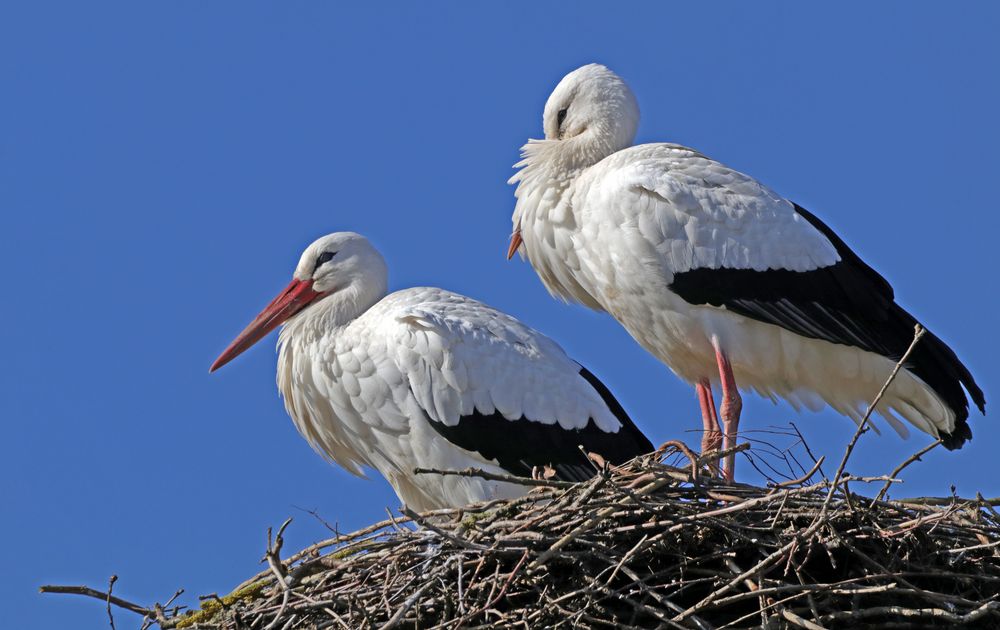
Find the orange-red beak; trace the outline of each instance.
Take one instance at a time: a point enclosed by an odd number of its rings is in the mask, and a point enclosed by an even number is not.
[[[521,235],[521,229],[519,224],[518,226],[512,234],[510,239],[510,243],[507,255],[507,260],[510,260],[516,253],[523,242]]]
[[[265,307],[261,313],[246,327],[215,361],[209,369],[213,372],[238,356],[274,329],[324,294],[314,291],[311,280],[305,281],[294,279],[285,289]]]

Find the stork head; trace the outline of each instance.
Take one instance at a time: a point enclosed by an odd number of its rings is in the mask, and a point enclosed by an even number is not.
[[[583,66],[567,74],[558,84],[546,102],[543,117],[544,132],[546,140],[570,140],[584,134],[604,146],[609,154],[631,145],[638,127],[639,110],[636,98],[625,82],[617,75],[606,67],[596,63]]]
[[[353,232],[336,232],[320,238],[308,246],[301,256],[293,277],[300,282],[311,283],[313,289],[324,296],[360,285],[385,287],[387,272],[386,264],[382,256],[364,236]]]
[[[289,285],[275,297],[220,355],[210,368],[210,373],[221,367],[246,350],[277,327],[293,318],[307,316],[326,307],[335,308],[348,319],[353,319],[385,294],[387,283],[387,269],[384,259],[365,237],[352,232],[338,232],[320,238],[307,247],[301,256]]]
[[[532,180],[534,172],[548,173],[549,178],[565,179],[568,174],[593,165],[606,157],[631,145],[638,127],[639,110],[636,98],[625,82],[607,67],[596,63],[583,66],[567,74],[558,84],[546,102],[543,115],[544,141],[529,140],[522,148],[522,161],[515,165],[521,169],[508,183],[519,183],[518,194],[520,198],[521,186]],[[507,257],[511,259],[522,245],[520,203],[514,214],[515,229],[511,236]],[[553,168],[555,172],[545,170]]]

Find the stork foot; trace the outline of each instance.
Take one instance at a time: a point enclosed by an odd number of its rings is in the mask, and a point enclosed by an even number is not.
[[[720,427],[709,379],[703,379],[696,384],[696,391],[701,409],[703,424],[703,431],[701,443],[701,454],[719,450],[723,443],[723,434]],[[722,471],[718,462],[708,463],[709,470],[712,475],[721,476]]]
[[[731,364],[724,352],[717,348],[716,357],[719,369],[723,395],[721,406],[721,423],[723,432],[722,449],[729,449],[735,446],[738,433],[738,428],[742,407],[742,399],[737,387]],[[726,481],[732,483],[735,477],[735,453],[731,453],[723,459],[723,476]]]

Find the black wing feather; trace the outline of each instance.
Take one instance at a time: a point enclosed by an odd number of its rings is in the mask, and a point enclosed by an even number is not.
[[[894,301],[894,292],[889,283],[855,254],[826,224],[796,204],[795,211],[827,238],[837,250],[841,261],[831,266],[805,272],[778,269],[762,271],[746,269],[698,269],[676,274],[670,288],[688,302],[722,307],[750,318],[779,326],[806,337],[857,347],[898,361],[911,343],[917,320]],[[910,356],[906,368],[926,382],[952,409],[956,417],[956,430],[945,438],[945,446],[951,449],[960,447],[971,435],[967,422],[968,404],[963,385],[981,412],[985,410],[985,397],[969,371],[945,343],[928,331]]]
[[[556,424],[544,424],[523,417],[517,420],[508,420],[498,412],[484,414],[477,411],[471,415],[461,417],[456,425],[452,426],[427,418],[432,427],[447,440],[464,449],[476,452],[486,459],[494,460],[509,473],[520,476],[530,476],[535,466],[551,466],[556,472],[559,479],[569,481],[585,481],[595,474],[595,467],[580,450],[581,444],[587,452],[598,453],[613,464],[623,463],[639,455],[652,452],[654,447],[635,425],[608,389],[584,367],[579,373],[599,394],[622,425],[617,434],[601,430],[591,418],[583,429],[567,430]]]

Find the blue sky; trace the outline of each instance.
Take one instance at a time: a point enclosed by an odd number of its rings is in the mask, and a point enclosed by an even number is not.
[[[391,288],[437,285],[483,299],[549,334],[608,384],[655,443],[677,437],[697,442],[698,407],[693,392],[643,351],[610,318],[552,301],[526,263],[504,260],[514,196],[505,182],[525,138],[540,136],[542,104],[562,74],[586,62],[602,61],[630,81],[643,109],[638,141],[668,140],[686,144],[758,178],[821,216],[894,284],[900,301],[958,351],[992,401],[997,392],[997,208],[1000,12],[996,4],[858,3],[823,7],[810,3],[409,3],[22,3],[0,6],[0,272],[6,297],[0,315],[4,354],[0,408],[7,434],[0,444],[0,532],[8,568],[0,579],[8,627],[51,628],[82,620],[95,626],[106,623],[100,603],[37,594],[34,587],[47,582],[104,584],[112,572],[121,576],[115,592],[141,602],[163,601],[181,586],[194,595],[227,590],[258,569],[266,528],[294,515],[288,548],[306,545],[327,533],[304,509],[314,509],[346,531],[381,518],[399,503],[382,479],[358,480],[320,460],[296,433],[276,393],[271,338],[211,377],[206,370],[219,351],[288,280],[302,247],[325,232],[349,229],[369,235],[390,262]],[[937,452],[907,471],[901,494],[1000,493],[993,467],[1000,429],[994,417],[973,417],[974,441],[959,453]],[[833,413],[803,414],[748,396],[742,426],[761,429],[795,420],[815,450],[838,459],[854,425]],[[885,435],[864,435],[849,470],[885,473],[928,440]]]

